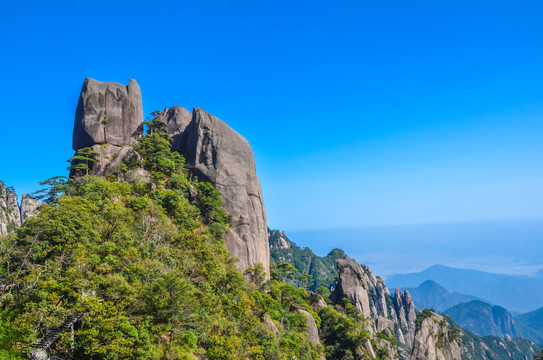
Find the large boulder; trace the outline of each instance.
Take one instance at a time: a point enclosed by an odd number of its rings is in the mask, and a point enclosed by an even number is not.
[[[76,111],[73,135],[73,149],[77,150],[88,147],[97,153],[96,162],[89,164],[90,174],[104,176],[118,172],[118,165],[128,156],[135,157],[135,153],[130,147],[143,133],[143,120],[142,97],[140,88],[135,79],[130,79],[128,85],[111,82],[100,82],[93,79],[87,78],[83,86]],[[71,176],[81,175],[72,171]]]
[[[100,82],[88,77],[83,84],[76,112],[73,134],[73,149],[77,150],[99,144],[109,144],[119,146],[127,145],[135,141],[142,134],[139,130],[143,120],[142,97],[140,88],[135,79],[130,79],[128,86],[113,82]]]
[[[266,216],[261,188],[256,172],[253,153],[246,139],[241,136],[221,120],[203,110],[195,108],[193,112],[192,120],[185,128],[183,134],[169,133],[171,137],[183,139],[180,146],[185,157],[187,167],[202,181],[207,181],[213,184],[222,195],[226,210],[232,217],[233,230],[228,233],[225,238],[226,245],[233,256],[239,258],[238,268],[244,270],[258,263],[262,265],[269,276],[269,251]]]

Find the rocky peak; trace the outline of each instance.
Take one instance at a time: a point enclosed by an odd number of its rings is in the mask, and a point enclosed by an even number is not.
[[[408,357],[413,344],[416,327],[415,321],[416,315],[414,303],[408,292],[401,293],[397,288],[392,298],[382,279],[374,275],[372,271],[367,265],[359,264],[353,259],[347,257],[337,260],[337,267],[339,278],[335,289],[331,297],[332,301],[336,303],[345,297],[362,312],[365,317],[372,320],[376,331],[380,332],[387,331],[402,345],[400,355]]]
[[[100,82],[88,77],[83,84],[76,112],[73,134],[73,149],[77,150],[99,144],[109,144],[117,146],[123,146],[134,142],[142,134],[139,130],[143,120],[142,97],[140,88],[135,79],[130,79],[128,86],[113,82]]]
[[[190,123],[185,126],[186,114],[179,109],[174,112],[177,125],[170,127],[172,110],[165,110],[159,115],[169,119],[168,129],[175,128],[180,129],[168,134],[178,142],[186,161],[186,165],[194,175],[203,181],[210,181],[222,195],[226,211],[232,215],[233,230],[228,233],[225,238],[226,245],[232,255],[240,259],[238,266],[242,271],[260,262],[269,275],[269,250],[267,230],[267,223],[260,183],[257,176],[253,153],[246,139],[236,132],[221,120],[203,110],[195,108]],[[183,133],[177,133],[182,129]]]
[[[27,194],[22,195],[22,199],[21,206],[19,206],[16,193],[10,188],[5,186],[3,182],[0,181],[0,236],[7,235],[10,226],[17,227],[21,226],[27,218],[31,216],[40,205],[38,201]]]
[[[268,233],[268,239],[270,250],[281,250],[290,249],[291,247],[290,241],[288,239],[285,232],[281,232],[277,230],[269,230]]]
[[[430,312],[432,314],[422,320],[420,326],[414,339],[413,349],[411,359],[414,360],[440,359],[445,360],[458,360],[462,358],[463,347],[460,338],[451,328],[445,319],[440,315]]]
[[[203,110],[195,108],[192,114],[182,107],[176,106],[157,113],[157,118],[167,124],[168,135],[174,139],[172,148],[181,152],[185,156],[187,168],[202,181],[210,181],[222,195],[226,210],[232,217],[232,227],[225,238],[226,245],[233,256],[239,258],[238,266],[242,271],[258,263],[262,263],[267,274],[269,274],[269,253],[266,217],[261,188],[256,172],[253,153],[247,141],[224,122]],[[131,79],[128,85],[109,82],[104,83],[91,79],[86,79],[81,92],[75,118],[73,137],[73,149],[77,150],[87,147],[98,153],[97,162],[89,164],[91,175],[106,176],[117,171],[122,161],[128,157],[135,158],[139,156],[131,146],[142,134],[143,113],[141,91],[136,81]],[[131,175],[144,181],[149,178],[145,171]]]

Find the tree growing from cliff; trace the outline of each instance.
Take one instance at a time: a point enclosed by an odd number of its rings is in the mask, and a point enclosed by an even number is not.
[[[77,150],[75,155],[66,161],[72,163],[67,169],[74,172],[85,171],[85,175],[89,175],[90,163],[96,162],[97,160],[96,158],[99,154],[91,149],[90,147],[87,147]]]
[[[39,200],[41,200],[48,204],[52,204],[57,203],[60,197],[65,194],[68,187],[68,178],[65,176],[56,176],[39,183],[42,186],[46,187],[37,191],[32,194],[33,197]]]

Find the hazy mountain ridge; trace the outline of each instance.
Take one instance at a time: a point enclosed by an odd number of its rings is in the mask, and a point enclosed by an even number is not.
[[[529,327],[542,334],[543,334],[543,307],[538,309],[524,314],[519,315],[515,317],[515,321],[521,325]]]
[[[449,291],[467,294],[486,300],[492,303],[517,312],[525,312],[539,308],[543,303],[543,279],[539,277],[518,276],[512,275],[496,274],[475,270],[453,268],[441,265],[434,265],[421,272],[406,274],[393,275],[387,279],[388,287],[409,288],[416,287],[425,281],[432,280],[438,283]]]
[[[408,290],[412,297],[418,310],[422,310],[427,308],[436,310],[438,312],[442,312],[458,304],[468,302],[475,300],[485,301],[483,299],[470,295],[462,294],[457,292],[451,293],[446,289],[433,280],[427,280],[415,288],[404,288],[401,290]]]

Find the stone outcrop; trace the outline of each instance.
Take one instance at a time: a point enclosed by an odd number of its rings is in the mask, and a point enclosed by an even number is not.
[[[347,257],[337,260],[337,267],[339,278],[331,298],[334,303],[341,302],[344,297],[357,307],[368,321],[368,330],[372,333],[380,333],[389,338],[396,338],[398,345],[399,355],[403,358],[409,358],[413,344],[416,327],[416,314],[414,304],[408,292],[396,291],[392,298],[382,279],[375,276],[367,265],[359,264],[353,259]]]
[[[128,85],[111,82],[106,83],[87,78],[82,88],[76,112],[73,133],[73,147],[74,151],[89,147],[98,154],[95,162],[89,164],[90,173],[99,176],[105,176],[118,171],[118,166],[127,156],[136,157],[140,156],[130,147],[142,134],[143,130],[142,124],[143,120],[142,97],[140,87],[134,79],[130,79]]]
[[[291,248],[290,242],[287,240],[286,235],[284,231],[280,233],[279,232],[279,231],[274,230],[268,232],[268,238],[269,246],[270,250],[285,250]]]
[[[139,129],[143,121],[142,98],[140,87],[134,79],[130,79],[128,85],[111,82],[101,82],[88,78],[84,82],[77,107],[73,135],[73,149],[75,150],[99,144],[109,144],[117,146],[127,145],[135,141],[140,135]]]
[[[172,149],[176,150],[182,153],[183,149],[182,148],[187,134],[185,131],[187,127],[190,123],[192,119],[192,115],[191,112],[182,107],[178,106],[174,106],[164,110],[157,115],[157,119],[164,122],[167,126],[167,133],[171,136],[173,140],[172,145]]]
[[[37,200],[26,194],[23,195],[21,205],[19,206],[16,193],[12,189],[8,188],[0,180],[0,236],[7,235],[10,227],[15,228],[21,226],[24,221],[34,213],[40,205]]]
[[[299,309],[301,310],[297,310],[306,317],[307,321],[307,326],[306,330],[307,336],[309,341],[313,342],[315,344],[320,344],[319,336],[318,332],[318,328],[315,321],[313,316],[309,312]]]
[[[172,138],[185,157],[187,166],[193,175],[197,176],[201,181],[210,181],[222,195],[226,210],[232,217],[233,230],[229,231],[225,238],[226,246],[233,256],[239,258],[238,266],[242,271],[258,263],[262,264],[267,274],[269,274],[269,251],[266,216],[261,188],[256,172],[253,153],[246,139],[241,136],[221,120],[203,110],[195,108],[189,123],[187,125],[187,115],[183,108],[166,109],[158,115],[160,119],[165,119]]]
[[[451,332],[450,327],[444,318],[440,315],[434,313],[429,317],[425,318],[421,323],[420,330],[419,328],[414,339],[413,349],[411,359],[414,360],[461,360],[463,347],[460,343],[461,340],[456,338]]]
[[[39,201],[36,199],[27,194],[23,194],[22,197],[20,210],[21,216],[21,224],[25,222],[27,219],[33,215],[40,205]]]
[[[174,106],[157,114],[157,119],[166,123],[168,133],[173,139],[172,148],[181,152],[185,156],[187,168],[202,181],[210,181],[222,195],[226,210],[232,217],[232,227],[225,237],[226,246],[234,257],[239,258],[238,266],[242,271],[260,262],[269,277],[269,253],[266,216],[260,184],[256,172],[253,154],[247,140],[222,121],[201,109],[195,108],[192,114],[182,107]],[[143,132],[142,122],[143,116],[141,91],[136,81],[131,79],[128,85],[109,82],[104,83],[91,79],[86,79],[82,89],[76,113],[73,136],[73,149],[77,150],[87,147],[98,153],[97,162],[89,164],[90,174],[105,176],[119,173],[119,166],[127,158],[137,162],[139,156],[131,146]],[[147,181],[149,177],[146,172],[126,174],[131,178]]]

